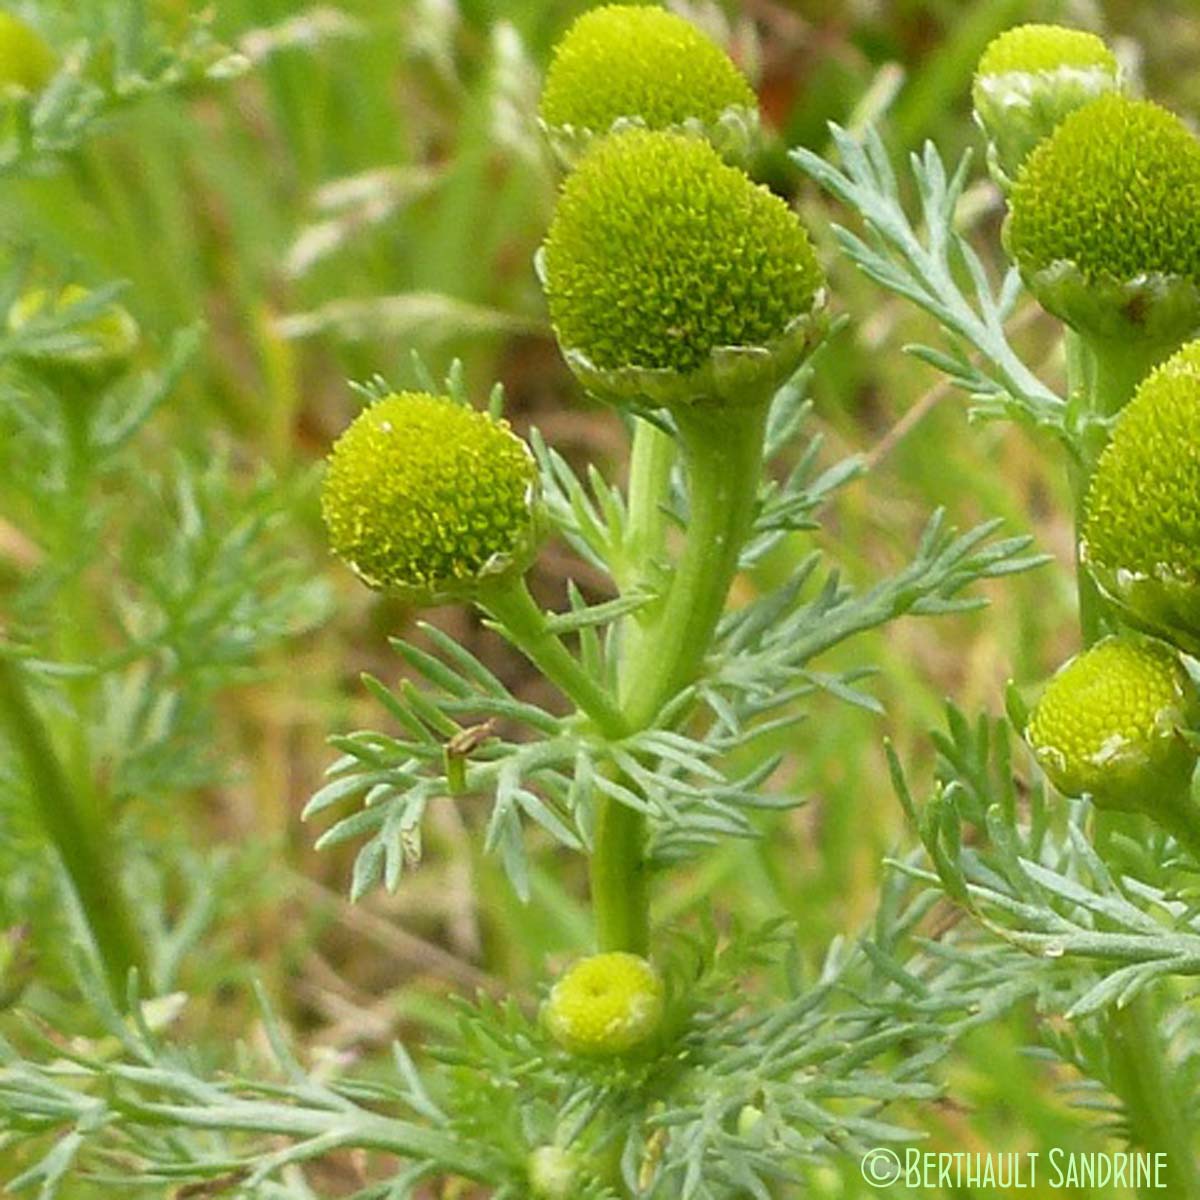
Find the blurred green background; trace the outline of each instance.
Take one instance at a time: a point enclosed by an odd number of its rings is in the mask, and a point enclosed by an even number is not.
[[[207,330],[202,356],[148,436],[152,446],[223,447],[251,474],[264,461],[284,478],[304,481],[359,404],[344,382],[381,373],[396,385],[413,384],[412,348],[439,374],[458,355],[481,397],[495,378],[505,382],[515,425],[536,426],[571,457],[620,474],[625,436],[618,419],[583,402],[551,340],[531,262],[553,203],[555,180],[532,122],[540,75],[555,37],[585,4],[484,0],[355,0],[316,6],[294,0],[223,0],[213,8],[218,33],[262,60],[228,89],[138,105],[52,175],[0,184],[5,242],[33,248],[46,268],[91,284],[128,279],[124,301],[154,342],[200,320]],[[1037,681],[1074,650],[1067,490],[1050,449],[1012,426],[968,427],[963,402],[901,347],[932,335],[923,319],[839,262],[827,227],[841,215],[786,163],[786,146],[829,147],[824,122],[877,120],[898,161],[930,137],[949,159],[978,144],[967,97],[974,61],[993,34],[1023,20],[1056,20],[1104,32],[1146,92],[1192,120],[1200,113],[1200,21],[1194,1],[816,0],[788,3],[680,5],[726,43],[755,79],[775,145],[760,175],[801,208],[823,253],[836,308],[851,320],[821,360],[814,393],[825,461],[863,452],[874,469],[833,503],[819,535],[795,535],[745,588],[781,581],[816,539],[860,585],[905,561],[930,510],[944,504],[960,527],[996,515],[1058,557],[1061,565],[989,586],[993,606],[977,615],[932,623],[910,620],[847,649],[839,665],[873,664],[884,719],[822,697],[790,742],[784,785],[812,798],[755,845],[730,846],[674,880],[658,900],[662,918],[684,919],[712,896],[720,912],[754,922],[785,911],[797,919],[805,960],[815,965],[834,934],[853,934],[872,914],[883,857],[907,838],[880,751],[887,734],[919,778],[945,695],[969,710],[999,709],[1004,680]],[[197,853],[233,853],[243,882],[222,908],[214,945],[189,982],[209,999],[189,1031],[200,1041],[251,1022],[243,982],[263,975],[309,1052],[372,1053],[398,1034],[416,1039],[449,1021],[448,993],[510,982],[528,991],[587,941],[588,922],[582,869],[547,849],[537,861],[534,905],[524,910],[479,849],[477,813],[443,807],[432,820],[424,865],[394,895],[347,906],[348,857],[313,854],[297,815],[332,757],[325,734],[383,720],[356,681],[363,669],[393,680],[400,670],[384,639],[409,627],[412,615],[370,594],[326,556],[311,485],[303,487],[289,544],[326,574],[338,597],[333,618],[224,700],[218,718],[226,782],[197,792],[182,825]],[[1068,1107],[1055,1072],[1024,1054],[1030,1014],[1018,1012],[1006,1027],[982,1031],[952,1060],[947,1101],[910,1115],[936,1150],[1101,1149],[1088,1116]],[[524,688],[538,683],[463,611],[441,610],[434,618]],[[996,262],[1001,204],[979,170],[961,214],[986,258]],[[1048,380],[1062,382],[1053,325],[1023,307],[1013,336]],[[547,604],[561,597],[568,575],[594,582],[561,546],[547,548],[535,584]],[[849,1160],[809,1181],[813,1197],[873,1196]],[[313,1176],[329,1196],[354,1189],[359,1165],[347,1160]],[[23,9],[52,35],[80,13],[46,3]],[[149,6],[168,25],[200,11],[201,5],[163,0]],[[0,536],[4,571],[22,570],[19,529]],[[178,837],[179,813],[151,810],[148,832]],[[273,45],[254,38],[264,26],[288,32]]]

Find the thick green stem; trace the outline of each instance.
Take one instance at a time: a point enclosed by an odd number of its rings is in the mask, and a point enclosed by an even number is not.
[[[667,517],[665,507],[671,474],[677,455],[677,444],[672,436],[647,421],[637,419],[632,446],[628,495],[628,515],[624,542],[625,560],[617,580],[623,593],[654,586],[658,579],[666,553]],[[653,626],[653,611],[641,610],[628,617],[622,629],[620,695],[622,705],[628,705],[628,688],[633,675],[625,668],[648,651],[647,633]]]
[[[478,597],[478,604],[502,626],[505,633],[530,661],[584,713],[591,719],[607,738],[619,738],[626,735],[626,723],[617,705],[603,684],[592,676],[565,647],[550,627],[545,614],[533,599],[523,578],[518,576],[488,586]]]
[[[140,942],[112,859],[110,830],[80,809],[43,724],[30,701],[16,662],[0,653],[0,720],[6,728],[16,753],[24,760],[30,796],[38,819],[57,852],[102,961],[115,1003],[124,1008],[129,970],[142,965]]]
[[[1192,799],[1190,786],[1177,796],[1162,795],[1156,806],[1156,819],[1192,857],[1196,862],[1200,864],[1200,811]]]
[[[727,598],[753,514],[762,467],[763,440],[769,404],[765,401],[711,416],[699,407],[679,415],[679,426],[688,468],[690,511],[686,545],[667,594],[655,616],[650,636],[653,652],[631,663],[625,711],[629,723],[637,730],[650,724],[668,700],[693,681],[707,652]]]
[[[1166,1183],[1165,1193],[1153,1188],[1139,1189],[1139,1194],[1147,1198],[1167,1193],[1175,1200],[1194,1200],[1200,1194],[1191,1135],[1194,1124],[1182,1110],[1160,1045],[1159,1032],[1151,996],[1144,993],[1127,1006],[1111,1010],[1107,1019],[1107,1040],[1113,1084],[1125,1107],[1132,1141],[1150,1151],[1164,1155]]]
[[[631,730],[647,728],[670,699],[693,680],[707,652],[724,606],[751,520],[761,473],[763,442],[768,404],[764,401],[731,414],[725,411],[713,416],[697,411],[679,414],[680,435],[687,461],[691,510],[685,547],[666,595],[623,656],[621,686],[624,715]],[[591,866],[592,901],[599,949],[645,953],[649,942],[649,901],[643,816],[612,798],[601,797],[597,806],[595,842]],[[646,471],[630,507],[638,520],[650,521],[648,507],[660,507],[671,463],[662,446],[645,446]],[[660,434],[638,434],[647,441]]]
[[[591,864],[591,888],[598,949],[646,954],[649,941],[649,889],[644,864],[645,820],[638,812],[608,797],[600,797],[596,814],[595,848]],[[648,421],[637,419],[631,455],[625,547],[626,557],[618,582],[624,592],[651,584],[666,552],[667,519],[664,506],[678,446],[671,436]],[[623,706],[629,703],[630,665],[654,651],[651,639],[655,625],[653,611],[642,610],[625,619],[621,641],[620,699]]]
[[[1077,453],[1069,475],[1074,504],[1076,569],[1081,627],[1085,646],[1093,644],[1106,632],[1106,605],[1095,583],[1080,561],[1080,536],[1084,519],[1087,490],[1098,460],[1108,440],[1109,423],[1129,401],[1141,380],[1163,356],[1162,348],[1152,350],[1140,344],[1121,344],[1085,339],[1069,329],[1066,335],[1066,350],[1068,393],[1075,420]]]
[[[1168,1061],[1153,1015],[1153,996],[1146,992],[1124,1007],[1111,1007],[1105,1017],[1105,1039],[1109,1055],[1112,1085],[1126,1111],[1132,1142],[1166,1157],[1170,1196],[1183,1200],[1198,1200],[1200,1194],[1189,1121],[1172,1086]],[[1085,647],[1094,644],[1105,632],[1105,600],[1077,557],[1087,488],[1104,442],[1102,425],[1087,418],[1107,419],[1119,413],[1140,381],[1161,355],[1148,357],[1118,346],[1109,348],[1085,343],[1070,331],[1067,335],[1068,390],[1072,401],[1083,413],[1084,443],[1070,478],[1075,500],[1076,562],[1081,632]],[[1182,803],[1170,810],[1169,829],[1193,854],[1200,846],[1200,831],[1188,806]]]

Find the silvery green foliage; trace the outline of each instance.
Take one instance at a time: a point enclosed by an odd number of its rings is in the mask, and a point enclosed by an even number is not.
[[[950,175],[932,142],[909,162],[919,198],[922,233],[906,213],[888,152],[874,127],[868,127],[862,143],[833,123],[830,128],[842,162],[841,170],[806,148],[792,150],[792,161],[861,218],[867,234],[865,238],[843,227],[833,226],[839,245],[863,272],[887,289],[910,300],[933,317],[949,338],[949,351],[923,345],[911,345],[907,350],[946,374],[975,400],[975,412],[984,417],[1010,416],[1059,433],[1063,428],[1065,403],[1030,371],[1008,342],[1004,327],[1022,290],[1017,267],[1009,267],[997,292],[979,255],[955,227],[956,210],[971,165],[972,153],[966,152]],[[964,270],[970,283],[970,295],[957,282]]]
[[[394,1046],[390,1071],[363,1078],[333,1062],[313,1071],[299,1063],[264,998],[260,997],[269,1056],[245,1049],[220,1073],[172,1043],[169,1025],[181,1014],[182,997],[134,1003],[124,1019],[82,964],[78,978],[101,1022],[102,1037],[64,1049],[34,1028],[17,1044],[0,1044],[0,1126],[44,1146],[44,1153],[11,1187],[54,1197],[73,1178],[112,1186],[134,1160],[145,1185],[219,1184],[238,1195],[308,1197],[298,1165],[353,1147],[393,1155],[405,1163],[393,1178],[355,1193],[360,1200],[416,1196],[419,1184],[465,1176],[512,1200],[528,1197],[530,1152],[547,1144],[585,1153],[605,1146],[617,1155],[630,1194],[657,1199],[713,1200],[771,1194],[769,1188],[836,1154],[859,1154],[879,1143],[903,1144],[916,1136],[886,1115],[897,1101],[929,1101],[940,1092],[933,1073],[959,1036],[998,1017],[1042,986],[1037,962],[1016,951],[980,951],[915,937],[930,910],[924,891],[898,876],[888,885],[878,925],[855,945],[835,944],[815,979],[787,965],[788,929],[737,930],[722,949],[715,928],[669,945],[667,959],[674,996],[671,1039],[661,1056],[641,1063],[591,1062],[566,1055],[514,1001],[462,1004],[458,1031],[419,1072],[403,1046]],[[752,970],[781,971],[782,999],[768,1011],[746,1010],[737,985]],[[582,1172],[574,1194],[587,1200],[610,1200],[615,1195]]]
[[[1185,999],[1190,979],[1200,972],[1200,900],[1194,860],[1171,837],[1137,817],[1100,818],[1096,833],[1084,832],[1092,815],[1089,803],[1047,796],[1047,782],[1019,739],[1026,717],[1013,693],[1007,718],[981,717],[973,724],[950,705],[947,730],[931,734],[938,753],[934,785],[926,801],[919,804],[895,754],[890,752],[894,785],[924,851],[924,858],[893,862],[894,870],[930,889],[926,895],[961,906],[975,919],[976,933],[963,935],[982,959],[999,948],[1020,950],[1029,961],[1012,969],[1039,982],[1032,993],[1043,1016],[1064,1019],[1038,1027],[1043,1051],[1078,1069],[1078,1103],[1109,1114],[1113,1128],[1123,1130],[1128,1116],[1105,1089],[1119,1090],[1104,1021],[1139,998],[1162,1023],[1169,1052],[1169,1086],[1186,1109],[1200,1086],[1200,1020]],[[1009,344],[1004,329],[1022,287],[1014,266],[994,292],[983,262],[955,227],[956,208],[971,160],[967,153],[949,177],[933,146],[910,159],[924,229],[919,233],[905,211],[887,149],[872,128],[860,143],[833,126],[842,170],[801,148],[792,152],[793,161],[862,220],[866,237],[835,226],[839,244],[866,275],[929,313],[947,334],[949,352],[920,345],[907,348],[972,395],[975,413],[985,418],[1010,417],[1051,433],[1079,460],[1102,418],[1073,410],[1031,373]],[[970,297],[957,282],[964,275],[971,283]]]
[[[758,837],[754,813],[800,802],[762,787],[780,763],[771,757],[740,778],[729,765],[750,741],[804,720],[803,700],[819,689],[878,712],[878,703],[859,686],[870,670],[824,672],[817,663],[821,655],[855,635],[905,615],[933,616],[970,611],[983,601],[961,594],[972,582],[1038,566],[1046,557],[1028,554],[1027,536],[996,540],[997,521],[958,536],[938,513],[930,520],[910,565],[871,588],[856,592],[812,553],[787,583],[725,617],[699,680],[671,701],[653,728],[611,742],[577,715],[563,717],[517,698],[469,651],[431,626],[422,625],[427,647],[392,640],[411,676],[394,689],[371,677],[365,681],[395,725],[391,732],[361,731],[333,739],[342,756],[330,767],[330,781],[310,800],[305,816],[341,811],[354,798],[361,807],[337,820],[319,839],[319,847],[366,839],[356,861],[351,891],[356,899],[381,881],[391,890],[421,854],[420,828],[429,806],[455,796],[491,798],[486,848],[498,855],[518,895],[530,895],[525,832],[535,826],[568,851],[590,848],[595,797],[605,795],[646,815],[651,827],[651,858],[658,866],[693,856],[726,837]],[[626,560],[625,498],[592,467],[582,481],[562,456],[535,437],[548,519],[581,556],[615,578]],[[785,532],[813,528],[821,504],[862,470],[855,458],[818,473],[814,438],[782,481],[764,484],[756,525],[744,548],[747,565],[759,559]],[[656,597],[643,583],[595,604],[572,587],[569,610],[550,617],[551,630],[576,641],[581,662],[597,679],[612,682],[611,639],[620,636],[620,624]],[[780,390],[775,403],[768,452],[777,456],[802,435],[807,373]],[[675,488],[667,515],[681,526],[688,520],[681,486]]]
[[[983,716],[973,723],[949,705],[947,731],[932,734],[938,753],[935,787],[925,803],[917,802],[894,753],[890,752],[895,788],[925,850],[925,862],[907,858],[893,868],[938,896],[965,908],[978,924],[981,956],[997,945],[1022,952],[1041,979],[1034,993],[1040,1013],[1063,1020],[1039,1026],[1041,1050],[1076,1068],[1082,1076],[1070,1085],[1080,1106],[1108,1110],[1114,1129],[1121,1130],[1127,1117],[1107,1093],[1113,1069],[1102,1028],[1105,1015],[1140,998],[1153,1005],[1171,1050],[1170,1085],[1185,1105],[1200,1086],[1200,1018],[1185,1000],[1192,978],[1200,974],[1200,899],[1194,861],[1173,839],[1132,817],[1116,821],[1101,843],[1084,829],[1091,809],[1087,801],[1053,801],[1031,755],[1014,736],[1008,719]]]
[[[332,6],[314,6],[277,25],[245,33],[236,46],[225,45],[213,34],[211,11],[190,16],[181,32],[168,30],[144,0],[92,0],[87,4],[46,0],[41,22],[58,58],[57,70],[45,88],[36,94],[13,94],[0,99],[0,175],[47,172],[125,109],[150,96],[195,91],[239,77],[276,52],[293,46],[310,47],[324,40],[359,35],[360,25]]]
[[[255,676],[264,652],[321,621],[330,604],[327,587],[288,544],[290,514],[309,486],[302,478],[285,484],[265,469],[249,472],[220,445],[177,445],[169,454],[144,446],[141,435],[173,400],[198,344],[198,330],[183,331],[167,343],[156,363],[150,353],[112,376],[76,379],[54,365],[89,343],[89,323],[120,295],[120,288],[106,285],[61,311],[38,314],[15,331],[0,322],[0,436],[5,441],[7,473],[0,485],[0,516],[20,569],[6,580],[0,654],[16,661],[56,752],[103,778],[104,796],[128,853],[127,870],[141,873],[152,984],[170,987],[185,949],[194,943],[230,889],[231,863],[197,860],[185,843],[146,845],[138,832],[181,795],[223,777],[228,768],[212,745],[214,703],[227,688]],[[60,891],[61,872],[30,812],[30,781],[15,746],[0,737],[0,817],[11,834],[0,848],[0,926],[31,928],[44,976],[62,974],[65,943],[79,932]],[[32,286],[29,263],[18,262],[0,277],[0,314]]]
[[[413,1196],[421,1182],[464,1175],[514,1199],[528,1195],[531,1154],[546,1145],[617,1154],[627,1186],[640,1196],[715,1200],[767,1190],[827,1157],[913,1136],[887,1114],[890,1105],[936,1096],[935,1069],[958,1037],[1037,988],[1031,973],[1012,969],[1018,952],[983,959],[941,945],[934,953],[915,935],[928,911],[926,881],[895,877],[876,927],[852,945],[836,944],[816,979],[789,962],[786,926],[719,939],[715,931],[670,937],[663,955],[673,994],[669,1037],[657,1055],[642,1063],[588,1063],[565,1055],[515,1002],[464,1004],[458,1033],[417,1073],[407,1053],[397,1049],[393,1083],[301,1068],[267,1016],[275,1066],[250,1058],[220,1073],[172,1045],[168,1031],[117,1015],[82,961],[77,974],[119,1051],[77,1047],[65,1065],[36,1038],[8,1048],[0,1077],[0,1125],[44,1150],[18,1183],[53,1197],[74,1178],[107,1179],[114,1149],[150,1183],[224,1183],[249,1195],[306,1196],[298,1165],[351,1147],[392,1153],[405,1162],[398,1175],[361,1197]],[[394,642],[406,679],[395,687],[367,680],[390,730],[357,732],[334,739],[342,754],[309,811],[338,814],[321,843],[362,842],[351,883],[355,896],[397,879],[420,860],[422,820],[431,804],[488,800],[487,841],[519,893],[527,892],[530,837],[575,851],[589,846],[594,798],[603,793],[648,814],[654,865],[695,857],[726,837],[758,837],[762,811],[798,802],[764,787],[777,759],[739,776],[731,763],[750,740],[801,722],[805,699],[820,689],[875,710],[864,668],[823,672],[818,657],[833,646],[899,616],[958,613],[979,603],[963,592],[974,581],[1037,565],[1026,538],[996,539],[992,522],[959,536],[935,515],[908,567],[871,588],[851,589],[814,554],[793,581],[726,616],[700,679],[670,703],[652,728],[619,741],[604,740],[588,723],[517,698],[478,658],[434,627],[424,628],[424,643]],[[816,438],[794,452],[805,430],[807,374],[800,375],[776,398],[767,445],[772,458],[790,452],[792,469],[764,483],[744,562],[751,565],[788,532],[816,528],[822,504],[862,470],[855,459],[819,471]],[[559,454],[537,442],[548,519],[584,558],[616,575],[627,551],[623,495],[594,471],[582,480]],[[644,577],[626,593],[589,601],[573,589],[568,610],[550,617],[552,631],[572,642],[584,666],[602,680],[612,676],[610,640],[655,594]],[[206,609],[186,592],[192,579],[185,538],[151,591],[164,604],[178,593],[181,616]],[[732,999],[750,970],[774,974],[779,1004],[746,1010]],[[131,653],[156,662],[174,625],[141,615]],[[599,1200],[612,1194],[581,1168],[577,1196]],[[669,520],[687,522],[681,479],[667,502]],[[154,967],[156,989],[171,979],[171,955],[165,948]],[[202,521],[197,480],[189,478],[185,513]],[[248,539],[236,529],[215,541],[246,554]],[[462,371],[454,368],[443,389],[466,401]],[[388,391],[377,379],[361,389],[367,397]]]

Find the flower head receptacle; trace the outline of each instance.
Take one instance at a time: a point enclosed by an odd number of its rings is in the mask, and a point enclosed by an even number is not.
[[[543,1019],[552,1037],[567,1051],[583,1057],[606,1057],[627,1054],[647,1045],[660,1030],[664,1015],[665,991],[661,976],[645,958],[627,952],[611,952],[586,957],[575,964],[555,983],[543,1008]]]
[[[1151,102],[1110,93],[1067,115],[1052,135],[1029,153],[1012,190],[1004,240],[1025,281],[1042,305],[1096,345],[1110,347],[1131,343],[1172,350],[1200,326],[1200,143],[1175,115]]]
[[[1100,38],[1086,31],[1045,24],[1025,24],[1004,31],[987,46],[978,65],[972,90],[975,118],[988,137],[988,163],[991,174],[1003,191],[1009,192],[1018,170],[1030,152],[1072,112],[1105,93],[1121,90],[1120,72],[1116,58]]]
[[[29,345],[17,353],[35,365],[55,383],[66,384],[100,385],[119,373],[128,365],[140,341],[140,330],[133,316],[121,305],[112,301],[102,305],[76,323],[71,321],[72,311],[94,304],[92,291],[82,285],[70,284],[56,292],[40,287],[25,292],[13,303],[7,315],[7,326],[11,333],[29,335]],[[39,331],[38,325],[44,321],[44,331]],[[61,331],[54,326],[65,325]]]
[[[49,46],[34,29],[11,13],[0,11],[0,92],[37,93],[44,87],[54,73],[56,65],[54,55]]]
[[[558,44],[548,72],[540,106],[540,120],[560,160],[571,167],[594,139],[627,125],[696,134],[708,140],[727,157],[743,158],[755,141],[758,130],[757,100],[748,82],[723,49],[682,16],[651,6],[608,5],[590,10],[578,18]]]
[[[523,572],[531,562],[537,546],[537,470],[530,450],[503,422],[446,397],[410,392],[391,395],[369,405],[338,439],[331,453],[322,493],[322,511],[333,549],[369,586],[394,593],[416,604],[475,596],[484,585]]]
[[[1160,642],[1131,635],[1108,636],[1067,663],[1050,681],[1024,732],[1034,755],[1058,790],[1069,796],[1090,795],[1098,807],[1124,811],[1140,811],[1160,819],[1177,808],[1186,796],[1196,754],[1180,734],[1196,722],[1200,696],[1174,650]]]
[[[704,142],[673,133],[627,130],[597,143],[565,183],[540,260],[553,326],[568,363],[589,390],[608,400],[672,408],[701,404],[728,406],[760,400],[795,371],[824,331],[822,311],[824,277],[804,227],[783,201],[725,162]]]
[[[1117,421],[1109,443],[1100,456],[1086,493],[1080,552],[1082,560],[1105,595],[1121,608],[1127,620],[1194,653],[1200,650],[1200,340],[1183,347],[1145,379]]]

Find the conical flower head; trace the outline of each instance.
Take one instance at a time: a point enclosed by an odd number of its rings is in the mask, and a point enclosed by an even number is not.
[[[646,959],[630,953],[610,952],[587,957],[576,963],[554,984],[543,1011],[543,1020],[554,1039],[571,1053],[592,1058],[626,1054],[648,1043],[661,1028],[664,1010],[664,987],[658,972]]]
[[[708,144],[677,134],[630,129],[597,143],[564,185],[540,262],[554,328],[569,364],[592,390],[613,399],[640,400],[662,405],[753,397],[792,373],[819,334],[823,276],[803,225],[781,200],[720,159]]]
[[[0,12],[0,90],[15,89],[24,92],[39,92],[54,74],[55,62],[51,49],[35,30],[15,16],[7,12]]]
[[[1200,343],[1188,343],[1144,380],[1116,423],[1111,439],[1099,459],[1086,495],[1081,557],[1103,591],[1124,609],[1130,621],[1194,652],[1200,651]]]
[[[1057,788],[1067,796],[1091,795],[1098,807],[1152,812],[1157,801],[1175,801],[1186,788],[1196,756],[1180,735],[1197,716],[1197,691],[1173,650],[1163,644],[1131,635],[1108,637],[1068,662],[1051,680],[1024,733],[1037,759]]]
[[[1022,162],[1039,142],[1048,136],[1067,115],[1101,95],[1120,89],[1120,76],[1116,58],[1100,38],[1084,31],[1046,24],[1022,24],[996,36],[981,56],[972,90],[976,118],[989,138],[989,167],[998,184],[1007,192]]]
[[[527,568],[536,546],[535,515],[536,467],[528,447],[503,422],[448,398],[421,393],[400,393],[373,402],[354,420],[332,449],[322,492],[322,510],[333,550],[371,587],[394,592],[417,603],[472,596],[489,579]]]
[[[1153,103],[1113,94],[1102,97],[1070,114],[1026,159],[1012,191],[1004,242],[1040,303],[1082,333],[1098,338],[1135,338],[1174,346],[1200,325],[1200,144],[1177,117]]]
[[[540,117],[558,153],[570,165],[594,138],[629,122],[651,129],[687,130],[705,136],[726,153],[739,154],[746,150],[757,129],[757,102],[749,83],[722,49],[684,18],[652,6],[608,5],[590,10],[579,17],[556,47],[542,95]]]

